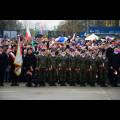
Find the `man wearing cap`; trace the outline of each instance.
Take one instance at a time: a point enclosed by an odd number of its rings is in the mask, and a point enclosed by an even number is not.
[[[65,82],[66,82],[67,66],[66,52],[64,48],[62,51],[61,57],[60,55],[58,63],[59,68],[57,69],[59,69],[60,77],[60,86],[66,86]]]
[[[75,84],[77,77],[77,70],[78,72],[77,67],[77,62],[78,64],[77,60],[77,56],[75,56],[75,50],[72,49],[71,52],[72,53],[70,57],[71,62],[70,69],[71,73],[70,86],[75,86]]]
[[[90,57],[88,63],[89,61],[89,68],[90,82],[90,86],[93,87],[95,86],[96,77],[97,71],[97,62],[95,50],[93,53],[92,51],[92,56]]]
[[[47,63],[47,56],[45,54],[45,49],[42,49],[42,51],[41,55],[39,55],[37,56],[37,60],[36,65],[39,71],[39,74],[40,86],[45,86],[46,78],[46,68],[48,68]]]
[[[99,50],[98,52],[98,56],[96,57],[97,59],[97,71],[98,69],[97,73],[98,75],[97,84],[99,85],[100,84],[100,80],[101,72],[100,74],[101,69],[100,64],[101,66],[102,54],[102,50]]]
[[[5,86],[3,85],[5,74],[5,73],[8,63],[8,58],[7,54],[3,51],[3,46],[0,46],[0,86]]]
[[[48,65],[49,67],[50,81],[49,86],[56,86],[55,81],[56,83],[56,74],[57,76],[56,72],[58,69],[58,61],[57,63],[58,59],[57,61],[57,55],[55,55],[55,50],[53,49],[51,50],[52,54],[49,56],[49,60],[50,60]]]
[[[99,62],[99,71],[100,77],[99,75],[100,81],[100,86],[103,87],[107,87],[107,85],[105,85],[106,80],[107,76],[107,74],[109,66],[108,58],[106,56],[106,52],[104,52],[103,51],[102,56]]]
[[[66,77],[67,75],[66,80],[67,81],[69,85],[70,81],[70,75],[71,77],[70,67],[71,63],[70,58],[70,52],[69,48],[66,52],[66,59],[67,63],[66,61],[67,65],[67,70]]]
[[[77,69],[80,69],[79,74],[80,82],[80,86],[84,86],[85,88],[86,84],[85,86],[86,79],[86,75],[88,67],[87,64],[88,66],[87,62],[87,58],[86,55],[85,50],[82,50],[82,55],[79,59],[79,68]]]

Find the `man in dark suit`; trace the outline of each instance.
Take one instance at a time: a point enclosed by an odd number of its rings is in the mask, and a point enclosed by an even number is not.
[[[118,52],[118,48],[117,47],[114,49],[114,53],[111,55],[110,60],[110,68],[112,72],[111,77],[112,75],[112,80],[111,78],[112,82],[111,80],[112,87],[119,87],[117,83],[118,81],[118,75],[120,68],[120,54]]]

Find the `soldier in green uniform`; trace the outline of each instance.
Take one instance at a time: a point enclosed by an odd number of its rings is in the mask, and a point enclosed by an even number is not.
[[[86,81],[86,77],[87,73],[86,75],[88,67],[86,54],[84,49],[83,51],[82,49],[82,55],[79,60],[79,65],[80,73],[79,71],[80,79],[80,86],[84,86],[85,88],[86,84],[85,86]]]
[[[106,82],[107,74],[109,66],[108,58],[106,56],[106,52],[103,52],[102,54],[102,58],[100,64],[101,62],[100,68],[101,68],[99,72],[100,72],[100,86],[103,87],[107,87],[106,83],[105,85]]]
[[[89,65],[88,61],[92,55],[93,50],[91,49],[90,48],[88,55],[86,56],[87,58],[87,63],[88,65],[86,66],[90,66]],[[86,80],[88,81],[86,81],[89,86],[90,82],[90,74],[88,69],[87,71],[86,75],[87,73]]]
[[[56,54],[55,56],[55,50],[53,49],[51,50],[52,54],[48,57],[50,57],[49,60],[50,58],[49,69],[50,77],[50,81],[49,86],[56,86],[55,81],[56,83],[56,72],[58,69],[57,56]]]
[[[77,62],[78,64],[77,60],[77,56],[75,56],[75,50],[72,49],[71,52],[72,53],[70,57],[71,64],[70,67],[71,75],[70,82],[70,86],[75,86],[76,78],[78,69],[77,71]]]
[[[46,78],[46,68],[48,68],[47,63],[47,56],[45,54],[45,49],[42,49],[42,51],[41,55],[38,55],[37,58],[37,67],[39,71],[39,74],[40,86],[45,86]]]
[[[90,86],[93,87],[95,86],[96,77],[97,71],[97,64],[96,53],[94,52],[92,52],[92,57],[89,58],[89,68],[90,82]]]
[[[67,75],[66,80],[69,85],[70,81],[70,77],[71,79],[70,75],[71,77],[70,66],[71,63],[70,58],[70,49],[68,49],[66,55],[66,59],[67,63],[66,61],[67,65],[67,73],[66,77]]]
[[[98,77],[97,82],[98,86],[100,83],[100,79],[101,73],[100,75],[101,66],[100,68],[102,56],[102,50],[99,50],[98,52],[97,61],[97,65],[98,73],[97,71]]]
[[[60,80],[60,86],[66,86],[65,82],[66,84],[66,80],[67,68],[66,54],[66,51],[63,49],[62,48],[62,53],[60,57],[59,55],[59,64],[58,62],[59,66]]]

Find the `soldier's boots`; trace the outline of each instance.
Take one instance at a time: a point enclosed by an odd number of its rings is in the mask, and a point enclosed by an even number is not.
[[[107,87],[109,86],[105,85],[105,83],[101,83],[100,86],[101,87]]]
[[[86,86],[85,82],[81,82],[80,85],[81,88],[82,86],[85,87],[86,87]]]
[[[50,82],[49,86],[56,86],[55,82]]]
[[[46,86],[45,82],[40,82],[39,86]]]
[[[28,87],[32,87],[33,86],[32,83],[27,83],[26,86]]]
[[[91,87],[95,87],[95,83],[91,83],[90,85]]]
[[[61,82],[60,85],[61,86],[66,86],[65,82]]]
[[[70,82],[70,86],[76,86],[75,83],[76,82]]]

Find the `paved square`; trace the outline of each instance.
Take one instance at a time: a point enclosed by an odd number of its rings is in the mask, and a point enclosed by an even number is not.
[[[91,86],[83,87],[78,86],[80,85],[74,86],[69,86],[69,85],[62,87],[58,84],[56,85],[58,86],[49,86],[48,83],[46,87],[42,87],[38,86],[37,88],[33,87],[29,87],[31,88],[25,86],[25,83],[19,83],[21,84],[17,87],[18,86],[10,86],[10,83],[6,83],[5,82],[4,87],[0,87],[0,100],[120,100],[120,87],[109,87],[111,86],[104,88],[106,87],[101,87],[97,85],[96,87],[89,87]]]

